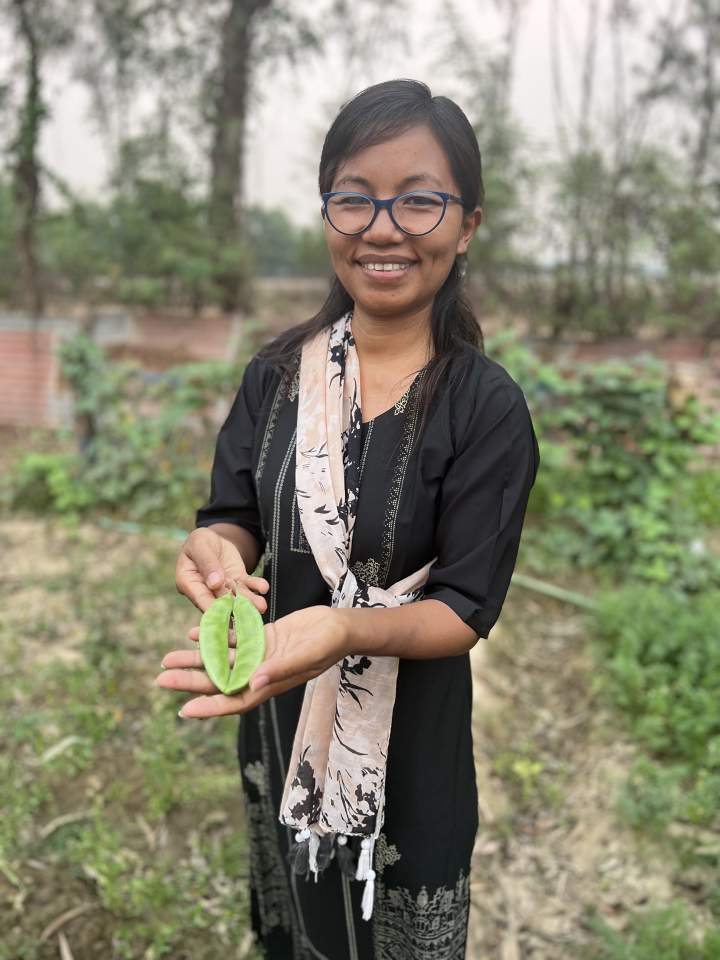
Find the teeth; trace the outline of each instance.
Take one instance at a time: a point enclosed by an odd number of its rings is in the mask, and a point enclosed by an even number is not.
[[[383,271],[403,270],[408,268],[411,265],[407,263],[362,263],[363,269]]]

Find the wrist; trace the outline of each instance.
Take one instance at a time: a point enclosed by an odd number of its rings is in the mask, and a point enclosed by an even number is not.
[[[347,611],[342,608],[334,608],[333,613],[339,635],[339,646],[341,653],[341,657],[348,656],[350,651],[350,626],[346,615]]]
[[[365,615],[368,611],[361,608],[336,608],[337,618],[342,634],[342,647],[344,651],[344,656],[355,655],[375,655],[376,651],[372,635],[367,632],[368,620]]]

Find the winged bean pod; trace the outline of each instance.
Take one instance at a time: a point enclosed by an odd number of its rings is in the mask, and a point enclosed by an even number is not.
[[[228,593],[216,599],[202,615],[199,630],[199,646],[204,667],[210,679],[219,690],[228,695],[238,692],[247,686],[250,677],[265,657],[264,623],[261,615],[250,599],[244,595]],[[235,661],[231,669],[229,662],[229,632],[231,615],[233,619],[236,640]]]

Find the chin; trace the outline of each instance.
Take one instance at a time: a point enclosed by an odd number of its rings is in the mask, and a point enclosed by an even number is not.
[[[353,297],[353,301],[367,313],[377,316],[391,316],[400,313],[404,314],[413,310],[414,303],[405,299],[395,298],[388,296],[378,296],[373,298],[364,297],[359,299]]]

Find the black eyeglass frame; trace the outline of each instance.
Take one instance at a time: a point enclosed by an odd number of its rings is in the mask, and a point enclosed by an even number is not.
[[[462,205],[464,209],[470,212],[469,208],[460,197],[443,191],[427,190],[421,189],[403,193],[387,199],[379,199],[363,193],[350,191],[333,191],[321,193],[323,204],[321,212],[323,218],[327,218],[328,222],[338,233],[347,236],[358,236],[370,229],[377,217],[381,209],[387,209],[392,222],[398,230],[409,236],[425,236],[437,229],[444,218],[449,202],[456,202]],[[429,230],[422,233],[413,233],[403,228],[394,217],[392,207],[396,200],[420,194],[430,194],[441,197],[443,201],[443,210],[437,223]],[[328,200],[337,195],[362,197],[372,202],[374,206],[373,216],[368,224],[360,230],[349,233],[341,230],[333,223],[328,211]]]

